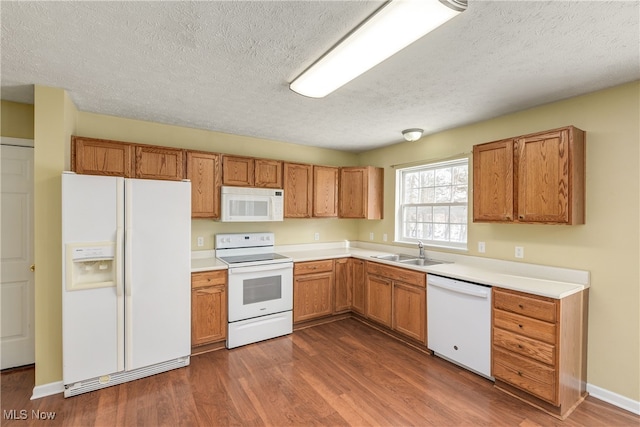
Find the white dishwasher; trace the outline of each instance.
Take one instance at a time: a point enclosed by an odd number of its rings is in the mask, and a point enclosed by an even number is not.
[[[428,274],[427,279],[427,296],[428,342],[427,347],[439,356],[485,377],[492,379],[491,372],[491,287],[459,280]]]

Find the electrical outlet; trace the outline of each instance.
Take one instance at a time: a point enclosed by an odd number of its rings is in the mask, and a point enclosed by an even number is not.
[[[485,253],[485,242],[478,242],[478,252],[481,253]]]
[[[204,245],[204,237],[200,236],[198,236],[197,239],[197,247],[203,247]]]
[[[314,232],[314,240],[317,241],[320,239],[320,235],[317,231],[315,234]]]
[[[515,257],[518,258],[524,258],[524,247],[520,246],[516,246],[515,249]]]
[[[374,240],[374,233],[372,232],[369,233],[369,238],[370,240]]]
[[[387,234],[385,232],[383,235],[383,241],[386,242],[387,242],[388,238]]]

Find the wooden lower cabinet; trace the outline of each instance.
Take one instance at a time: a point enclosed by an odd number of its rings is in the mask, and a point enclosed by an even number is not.
[[[365,316],[371,320],[378,322],[405,336],[426,345],[426,274],[418,271],[385,265],[373,262],[367,262],[366,287],[366,304]]]
[[[191,298],[191,343],[193,347],[209,344],[225,340],[227,333],[227,295],[226,291],[227,281],[227,270],[197,273],[192,273],[191,278],[192,293]]]
[[[367,274],[366,283],[366,293],[365,316],[370,319],[391,328],[392,296],[393,281],[388,278]]]
[[[586,397],[586,341],[587,337],[586,318],[588,302],[588,289],[558,300],[504,289],[493,288],[493,339],[492,374],[496,380],[496,386],[505,390],[535,405],[560,418],[564,419]]]
[[[353,276],[352,265],[350,262],[350,258],[335,259],[334,267],[335,289],[334,312],[337,313],[351,310],[353,298],[352,277]]]
[[[364,315],[365,313],[365,261],[358,259],[352,257],[349,261],[351,269],[352,291],[352,310],[357,313]]]
[[[333,264],[333,260],[323,260],[321,261],[315,261],[296,263],[294,265],[293,302],[293,321],[294,323],[315,319],[333,314],[334,277]]]
[[[422,343],[426,343],[426,289],[398,282],[394,283],[393,292],[393,315],[392,328],[401,333]]]

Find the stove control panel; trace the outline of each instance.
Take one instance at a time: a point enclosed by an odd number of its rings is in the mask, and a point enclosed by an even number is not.
[[[215,239],[215,249],[224,249],[247,248],[254,247],[275,246],[275,240],[274,233],[270,233],[240,233],[216,234]]]

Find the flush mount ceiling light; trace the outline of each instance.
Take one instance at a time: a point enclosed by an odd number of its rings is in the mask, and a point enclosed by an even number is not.
[[[371,16],[293,81],[290,85],[291,90],[307,97],[322,98],[404,48],[465,10],[467,6],[467,0],[391,0]]]
[[[423,129],[415,128],[411,128],[413,129],[407,129],[402,131],[403,136],[406,141],[412,142],[417,140],[421,138],[423,133]]]

